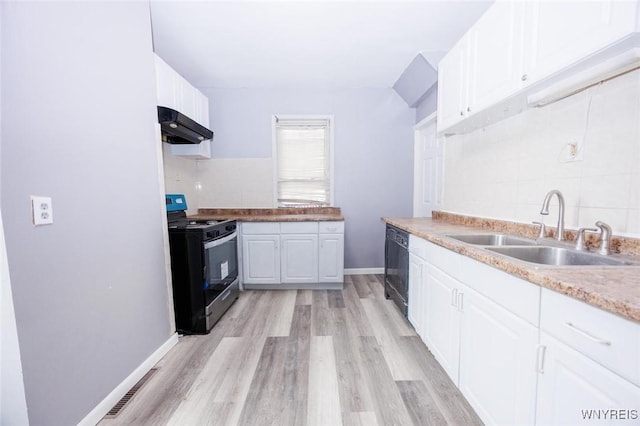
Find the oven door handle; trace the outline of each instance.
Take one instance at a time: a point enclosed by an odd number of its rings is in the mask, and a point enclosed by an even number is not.
[[[237,231],[234,231],[233,233],[229,235],[222,238],[211,241],[208,242],[204,244],[204,249],[207,249],[221,245],[237,237]]]

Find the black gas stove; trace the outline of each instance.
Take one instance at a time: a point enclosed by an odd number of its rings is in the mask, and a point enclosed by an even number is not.
[[[237,230],[237,222],[234,220],[195,220],[187,217],[185,211],[177,211],[175,212],[168,212],[167,215],[168,225],[170,232],[178,231],[199,232],[203,234],[203,238],[207,240],[214,238],[220,238]]]
[[[237,224],[235,220],[194,220],[186,217],[186,201],[181,194],[167,195],[167,217],[168,221],[174,303],[177,330],[189,334],[207,334],[237,298],[239,294],[237,243]]]

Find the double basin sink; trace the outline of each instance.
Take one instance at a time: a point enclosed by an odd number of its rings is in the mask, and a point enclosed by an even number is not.
[[[488,251],[538,265],[561,266],[627,266],[635,264],[625,260],[592,253],[548,245],[544,242],[503,234],[462,234],[460,235],[445,235],[448,237],[469,244],[481,246]]]

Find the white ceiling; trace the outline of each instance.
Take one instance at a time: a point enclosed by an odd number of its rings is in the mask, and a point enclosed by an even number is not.
[[[150,0],[155,52],[197,87],[247,88],[316,88],[391,87],[409,63],[419,53],[434,62],[456,42],[493,1],[466,0],[378,1],[172,1]]]

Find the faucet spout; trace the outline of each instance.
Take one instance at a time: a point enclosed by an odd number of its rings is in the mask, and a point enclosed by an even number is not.
[[[564,238],[564,198],[560,191],[555,188],[547,193],[544,199],[542,208],[540,212],[541,215],[549,215],[549,206],[552,196],[556,195],[559,205],[559,211],[557,227],[557,232],[556,239],[561,242]]]

